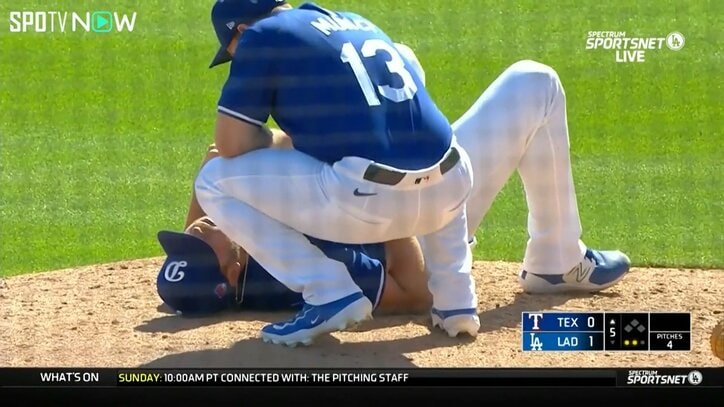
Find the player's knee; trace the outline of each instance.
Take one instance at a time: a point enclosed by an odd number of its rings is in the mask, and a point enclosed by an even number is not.
[[[212,187],[216,184],[219,172],[218,168],[219,164],[219,159],[211,159],[201,168],[194,182],[194,188],[200,200],[202,195],[207,195],[216,189]]]
[[[529,76],[534,80],[558,80],[558,75],[554,68],[550,66],[534,60],[520,60],[511,65],[509,69],[522,74]]]
[[[513,64],[507,69],[507,73],[510,80],[518,82],[518,86],[514,87],[525,93],[527,97],[534,97],[539,96],[541,101],[549,103],[558,95],[563,95],[563,89],[558,74],[555,69],[548,65],[532,60],[522,60]]]

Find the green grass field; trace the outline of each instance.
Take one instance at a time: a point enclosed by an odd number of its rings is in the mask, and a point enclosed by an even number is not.
[[[724,38],[716,16],[724,13],[724,2],[648,1],[635,6],[629,1],[452,0],[448,1],[329,0],[318,2],[325,7],[351,10],[367,16],[395,39],[413,47],[426,70],[429,88],[450,121],[455,121],[504,68],[519,59],[536,59],[557,68],[567,91],[574,174],[586,242],[593,247],[624,249],[638,266],[724,267],[722,229],[724,218],[723,204],[721,43]],[[155,237],[158,230],[182,228],[192,184],[206,145],[212,140],[216,101],[228,68],[207,69],[217,45],[208,17],[212,1],[4,0],[0,7],[0,276],[120,260],[163,255]],[[479,232],[478,258],[520,261],[526,241],[526,208],[521,182],[514,176],[498,198]],[[132,33],[9,33],[9,12],[25,10],[138,12]],[[631,37],[663,37],[675,30],[686,36],[685,48],[677,52],[665,49],[647,51],[645,63],[616,63],[614,51],[584,49],[587,32],[603,30],[624,31]]]

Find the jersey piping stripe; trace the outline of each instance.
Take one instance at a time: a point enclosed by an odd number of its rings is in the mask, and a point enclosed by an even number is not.
[[[258,120],[256,120],[240,113],[227,108],[222,106],[218,106],[218,111],[229,115],[242,120],[259,126],[263,126],[264,123]]]
[[[386,282],[386,277],[387,279],[386,272],[384,265],[381,269],[380,285],[379,285],[375,303],[373,308],[376,309],[379,305],[381,300],[381,296],[383,292]]]

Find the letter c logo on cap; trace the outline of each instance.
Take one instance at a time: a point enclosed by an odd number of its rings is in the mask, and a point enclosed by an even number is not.
[[[181,281],[184,277],[184,273],[181,268],[188,266],[186,261],[172,261],[165,267],[164,274],[165,279],[170,282],[176,282]]]

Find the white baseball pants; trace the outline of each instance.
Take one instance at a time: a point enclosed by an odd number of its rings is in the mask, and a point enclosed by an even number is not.
[[[453,141],[460,155],[459,162],[442,176],[437,166],[427,171],[410,172],[398,185],[392,186],[366,181],[363,176],[371,161],[356,157],[347,157],[330,166],[296,150],[264,149],[253,151],[231,159],[217,158],[210,160],[200,172],[195,184],[199,204],[225,234],[240,245],[274,277],[292,290],[302,293],[306,302],[313,305],[325,304],[359,291],[343,264],[327,257],[306,239],[305,235],[329,241],[354,244],[380,242],[419,235],[424,243],[425,257],[434,306],[441,310],[475,308],[477,304],[474,281],[471,275],[472,257],[467,242],[467,220],[465,212],[465,202],[471,191],[473,180],[469,159],[464,150]]]
[[[562,274],[582,260],[586,247],[580,238],[582,234],[570,162],[565,93],[557,73],[551,67],[532,61],[520,61],[509,67],[489,86],[469,110],[452,125],[459,142],[468,153],[473,167],[474,179],[473,191],[467,203],[467,216],[469,235],[473,237],[496,196],[516,169],[523,182],[529,211],[527,224],[529,237],[523,263],[523,269],[536,274]]]

